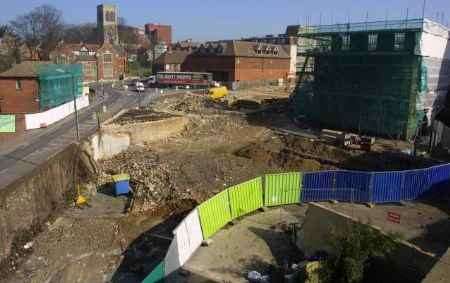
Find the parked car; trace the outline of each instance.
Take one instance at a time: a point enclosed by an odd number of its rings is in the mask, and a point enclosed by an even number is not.
[[[144,84],[142,82],[138,81],[135,84],[136,91],[139,92],[144,92],[145,90]]]

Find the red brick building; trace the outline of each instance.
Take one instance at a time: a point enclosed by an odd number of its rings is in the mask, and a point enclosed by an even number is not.
[[[82,43],[76,44],[66,44],[62,43],[51,53],[50,57],[56,64],[71,64],[78,63],[83,65],[84,82],[93,82],[97,80],[102,81],[107,81],[118,80],[124,76],[127,66],[127,57],[124,50],[119,46],[106,43],[102,45],[94,44],[86,44]]]
[[[181,67],[182,71],[209,72],[213,74],[214,80],[225,82],[265,81],[269,80],[286,79],[289,73],[290,67],[290,57],[288,51],[288,46],[282,45],[255,42],[235,41],[222,41],[202,45],[188,56]]]
[[[187,56],[189,56],[190,52],[186,51],[173,50],[169,50],[158,58],[155,62],[155,67],[158,72],[179,72],[182,70],[182,66],[186,60]]]
[[[172,42],[172,28],[170,25],[166,25],[154,24],[150,23],[145,25],[145,33],[149,39],[151,43],[155,44],[163,42],[164,43],[168,46],[170,46]]]
[[[40,111],[39,103],[39,93],[38,70],[39,66],[50,63],[51,62],[35,61],[26,61],[15,66],[7,71],[0,74],[0,113],[35,113]]]

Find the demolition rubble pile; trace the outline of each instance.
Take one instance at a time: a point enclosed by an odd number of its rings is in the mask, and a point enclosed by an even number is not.
[[[104,184],[110,180],[110,175],[125,173],[130,174],[130,182],[133,192],[130,207],[130,212],[136,212],[153,211],[175,200],[186,199],[190,198],[188,193],[177,190],[172,179],[171,171],[167,165],[159,163],[158,156],[147,149],[141,148],[135,148],[128,151],[121,153],[110,159],[102,161],[100,166],[102,168]]]
[[[176,96],[162,98],[156,101],[157,107],[159,111],[159,109],[168,111],[173,112],[192,114],[208,115],[209,114],[218,114],[222,113],[224,108],[221,104],[211,101],[208,97],[196,94],[186,94],[175,97]]]

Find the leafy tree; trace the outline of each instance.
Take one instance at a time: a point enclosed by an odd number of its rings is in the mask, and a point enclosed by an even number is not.
[[[337,237],[333,237],[332,244],[334,248],[334,254],[327,259],[322,265],[320,272],[321,282],[328,283],[360,283],[364,281],[365,271],[370,269],[370,265],[374,262],[374,259],[385,259],[394,249],[396,245],[392,237],[386,236],[366,225],[354,224],[350,226],[349,232]]]
[[[42,5],[23,15],[18,16],[15,20],[11,21],[10,24],[14,32],[27,46],[31,54],[37,54],[40,60],[48,60],[50,52],[55,48],[62,37],[64,25],[63,26],[62,12],[49,5]]]

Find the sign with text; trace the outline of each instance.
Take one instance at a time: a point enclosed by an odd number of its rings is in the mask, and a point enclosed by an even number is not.
[[[387,220],[394,223],[399,224],[400,224],[401,219],[401,215],[395,212],[388,212],[387,215]]]

